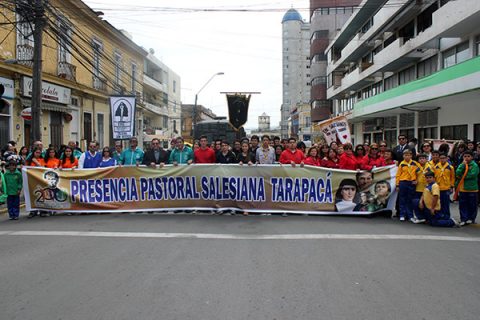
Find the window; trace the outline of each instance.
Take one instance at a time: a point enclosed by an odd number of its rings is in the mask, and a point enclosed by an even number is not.
[[[328,77],[324,76],[319,76],[321,77],[315,77],[312,81],[312,86],[315,86],[321,84],[325,84],[326,82],[326,78]]]
[[[480,124],[474,124],[474,141],[477,141],[477,144],[480,139]]]
[[[131,89],[132,93],[136,93],[135,92],[137,77],[137,65],[134,63],[132,63],[131,68]]]
[[[394,75],[390,77],[385,79],[384,82],[384,91],[385,91],[389,90],[398,86],[397,75]]]
[[[104,114],[98,113],[97,116],[97,139],[96,139],[100,145],[100,147],[103,147],[104,145]]]
[[[174,89],[172,89],[175,94],[176,90],[176,82],[177,81],[173,80],[173,86],[172,84],[173,88]]]
[[[399,37],[402,38],[403,38],[403,43],[405,43],[411,39],[415,37],[415,25],[414,20],[411,20],[410,22],[401,29],[399,31]]]
[[[468,132],[468,125],[458,125],[456,126],[442,126],[441,128],[441,132],[440,139],[455,140],[462,140],[466,141],[467,140]]]
[[[84,126],[83,130],[84,138],[87,142],[88,143],[92,141],[92,114],[90,113],[84,112]]]
[[[419,143],[423,143],[425,139],[437,139],[438,134],[438,130],[437,127],[430,127],[428,128],[419,128],[418,131],[418,137]]]
[[[408,68],[400,72],[399,71],[398,77],[399,81],[399,85],[405,84],[414,80],[415,80],[415,66],[412,66]]]
[[[438,8],[438,4],[434,3],[420,14],[417,18],[417,34],[418,34],[424,31],[432,25],[433,21],[433,14]]]
[[[367,21],[362,27],[360,31],[362,33],[366,33],[373,25],[373,17]]]
[[[59,53],[59,57],[58,61],[61,62],[71,63],[71,58],[70,51],[71,53],[72,35],[72,31],[70,27],[64,20],[65,19],[61,19],[60,21],[59,19],[59,31],[58,38],[59,47],[58,45]]]
[[[96,78],[100,77],[101,69],[101,56],[103,49],[103,44],[99,41],[95,40],[94,39],[92,43],[93,55],[93,72]]]
[[[470,58],[469,45],[468,41],[465,42],[460,44],[454,47],[443,52],[443,67],[446,68],[465,61]]]
[[[121,63],[122,58],[120,53],[116,52],[114,54],[114,83],[118,85],[120,85],[121,81]]]
[[[477,36],[475,39],[475,53],[478,57],[480,54],[480,36]]]
[[[437,70],[437,62],[438,58],[436,55],[432,57],[417,64],[417,78],[421,78],[432,74],[436,72]]]

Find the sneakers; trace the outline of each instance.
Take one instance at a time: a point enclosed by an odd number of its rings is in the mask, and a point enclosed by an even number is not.
[[[455,219],[451,219],[453,222],[454,223],[453,228],[460,228],[460,225]]]
[[[405,217],[400,217],[399,220],[401,221],[405,221]]]
[[[461,221],[459,224],[459,226],[465,226],[466,224],[466,222],[465,221]]]
[[[472,224],[474,222],[472,220],[468,220],[465,222],[468,226],[468,224]]]
[[[424,219],[412,219],[414,218],[410,219],[412,223],[417,224],[425,223],[427,221]]]

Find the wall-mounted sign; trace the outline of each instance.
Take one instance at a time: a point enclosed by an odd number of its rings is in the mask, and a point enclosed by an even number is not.
[[[11,79],[0,77],[0,84],[3,85],[4,89],[4,94],[3,92],[2,98],[7,99],[13,99],[14,97],[14,81]]]
[[[31,120],[32,118],[31,107],[27,107],[29,108],[25,108],[21,111],[20,116],[25,120]]]
[[[46,101],[50,101],[63,104],[71,104],[71,89],[57,85],[46,82],[42,82],[42,100]],[[22,95],[28,97],[32,97],[32,78],[24,76],[22,79]]]

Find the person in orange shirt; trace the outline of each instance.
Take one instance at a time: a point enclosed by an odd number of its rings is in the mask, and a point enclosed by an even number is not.
[[[78,159],[74,156],[73,151],[73,149],[71,147],[67,146],[64,151],[64,156],[60,163],[60,164],[59,168],[64,169],[74,169],[78,167]]]
[[[48,148],[44,159],[45,163],[45,167],[53,169],[56,169],[60,167],[60,160],[57,158],[55,149],[53,148]]]
[[[42,153],[42,149],[41,148],[38,148],[34,149],[30,156],[27,158],[26,162],[27,166],[41,167],[45,167],[45,162],[43,158],[41,157]]]

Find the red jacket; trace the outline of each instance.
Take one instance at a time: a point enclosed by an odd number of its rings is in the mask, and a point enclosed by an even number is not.
[[[368,155],[366,156],[365,156],[361,165],[361,169],[370,171],[371,169],[372,171],[373,167],[380,167],[387,166],[383,157],[379,156],[376,158],[371,157]]]
[[[323,167],[337,169],[339,169],[339,161],[335,162],[330,159],[328,159],[324,158],[323,160],[322,158],[321,165]]]
[[[344,154],[341,154],[339,163],[340,169],[351,170],[356,170],[360,168],[358,163],[354,155],[353,154],[349,156],[347,153],[342,153]]]
[[[201,148],[196,149],[194,152],[194,162],[197,163],[216,163],[216,158],[215,151],[208,147],[204,150]]]
[[[314,166],[321,166],[321,159],[317,158],[319,157],[314,157],[310,156],[305,159],[304,164]]]
[[[305,156],[301,150],[297,149],[293,152],[289,149],[285,149],[281,154],[279,160],[280,163],[285,164],[290,164],[292,160],[293,161],[297,164],[299,164],[303,161],[305,160]]]

